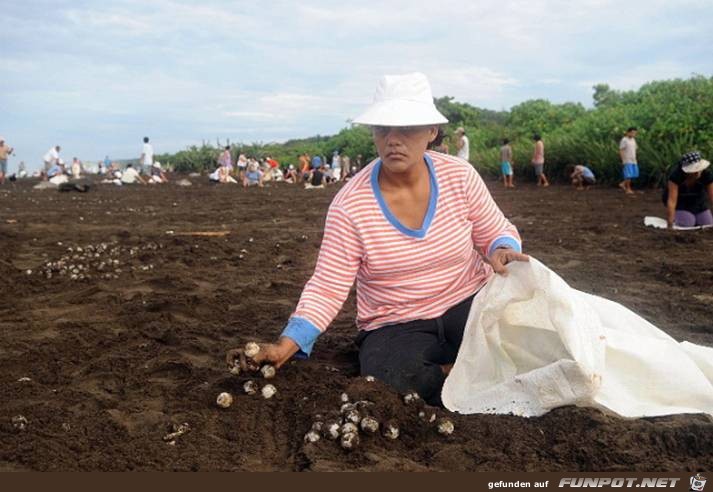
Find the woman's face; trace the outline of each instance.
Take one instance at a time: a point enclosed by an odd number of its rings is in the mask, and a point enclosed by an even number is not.
[[[429,126],[390,127],[382,126],[373,126],[372,129],[374,141],[380,158],[384,166],[391,172],[406,172],[423,161],[423,155],[429,145],[437,135],[437,126]]]

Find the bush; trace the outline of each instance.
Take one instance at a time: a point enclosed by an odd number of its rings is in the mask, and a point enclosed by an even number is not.
[[[566,169],[569,165],[584,164],[591,167],[600,182],[612,183],[620,180],[619,142],[628,126],[639,127],[638,153],[641,175],[639,183],[655,185],[663,182],[668,168],[678,160],[681,154],[696,149],[709,159],[713,156],[713,78],[696,76],[686,80],[655,81],[646,84],[636,91],[613,91],[605,83],[594,86],[594,109],[586,109],[579,103],[554,104],[542,99],[526,101],[513,107],[510,111],[493,111],[458,102],[447,96],[435,99],[436,106],[450,121],[446,126],[447,142],[454,154],[453,133],[456,127],[463,126],[470,141],[471,161],[482,174],[499,175],[499,148],[503,138],[510,138],[513,149],[515,174],[532,175],[530,163],[533,148],[532,133],[540,133],[545,143],[546,171],[549,177],[566,180]],[[369,129],[355,125],[332,136],[318,136],[279,143],[236,144],[232,146],[235,158],[240,152],[260,158],[270,155],[284,165],[295,163],[303,152],[330,157],[335,149],[351,157],[361,154],[365,164],[377,155]],[[221,148],[208,145],[189,148],[172,155],[159,156],[160,160],[180,171],[201,171],[214,168]]]

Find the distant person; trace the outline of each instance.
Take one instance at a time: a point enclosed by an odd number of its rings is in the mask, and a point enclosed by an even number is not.
[[[337,182],[341,180],[342,174],[342,166],[341,157],[338,150],[335,150],[332,157],[331,173],[333,181]]]
[[[352,166],[349,171],[346,175],[344,179],[346,180],[344,181],[348,181],[351,179],[356,175],[358,171],[356,166]]]
[[[248,162],[247,170],[245,176],[243,180],[243,187],[256,186],[263,188],[263,174],[261,170],[258,162],[252,157]]]
[[[65,163],[60,157],[48,170],[46,174],[48,181],[52,183],[57,185],[68,182],[68,178],[66,174]]]
[[[100,165],[100,175],[101,174],[103,174],[109,170],[111,166],[111,161],[108,155],[107,155],[103,161],[102,163],[103,165],[103,173],[101,170],[102,169]]]
[[[82,164],[80,160],[76,157],[74,157],[73,160],[71,167],[71,172],[73,179],[80,179],[81,177],[82,168]]]
[[[309,177],[305,185],[305,189],[324,188],[325,182],[325,176],[324,169],[326,168],[326,164],[321,167],[312,169],[309,175]]]
[[[154,161],[151,168],[151,175],[148,181],[151,184],[161,184],[169,182],[167,176],[164,172],[159,161]]]
[[[141,157],[140,162],[146,172],[149,172],[154,160],[154,150],[152,146],[149,142],[149,137],[143,137],[143,145]]]
[[[625,135],[620,141],[619,152],[622,165],[622,172],[623,180],[619,183],[619,187],[627,194],[634,194],[631,185],[632,179],[639,178],[639,169],[636,155],[637,149],[637,144],[635,138],[638,132],[636,127],[629,127]]]
[[[291,163],[285,171],[284,170],[284,174],[283,178],[285,182],[292,184],[297,183],[299,180],[295,166]]]
[[[351,160],[349,156],[345,154],[344,153],[341,157],[342,171],[342,175],[341,180],[345,180],[347,175],[349,174],[351,167]]]
[[[6,144],[4,138],[0,136],[0,185],[4,184],[7,173],[8,157],[14,153],[14,149]]]
[[[582,190],[587,189],[596,183],[596,179],[594,174],[592,170],[588,167],[583,165],[576,165],[571,168],[570,178],[572,185],[576,187],[577,190]]]
[[[361,154],[358,154],[356,157],[355,164],[356,166],[358,171],[362,169],[364,166],[363,158]]]
[[[231,175],[231,167],[225,165],[221,165],[218,169],[218,182],[225,184],[237,184],[237,182]]]
[[[500,149],[500,159],[501,163],[500,166],[505,188],[514,188],[513,179],[514,172],[513,171],[513,152],[508,138],[503,139],[503,144]]]
[[[700,152],[690,152],[683,155],[668,177],[667,187],[664,189],[663,202],[667,209],[667,222],[670,229],[674,225],[685,227],[713,225],[713,216],[711,212],[711,206],[713,202],[713,174],[709,168],[710,162],[701,158]]]
[[[43,156],[44,166],[44,170],[46,174],[53,166],[59,162],[60,156],[61,147],[58,145],[49,149],[47,153]]]
[[[535,142],[532,159],[532,163],[537,181],[537,186],[548,187],[549,183],[544,172],[545,157],[544,150],[544,144],[540,135],[535,133],[533,136],[533,141]]]
[[[468,138],[465,134],[465,131],[463,127],[458,127],[455,132],[457,153],[456,156],[469,162],[469,142]]]
[[[312,170],[316,169],[320,169],[322,166],[323,161],[320,156],[313,156],[311,160],[311,168]]]
[[[20,161],[19,165],[18,166],[18,172],[17,174],[20,179],[27,177],[27,175],[26,166],[24,161]]]
[[[429,150],[434,150],[441,153],[448,153],[448,146],[445,142],[446,134],[442,127],[438,127],[438,132],[434,141],[427,145]]]
[[[437,136],[431,144],[429,148],[437,152],[445,154],[449,154],[449,147],[447,141],[447,135],[445,131],[442,127],[439,127]]]
[[[237,163],[238,179],[242,182],[245,176],[246,168],[247,170],[248,161],[245,155],[241,153],[238,158]]]
[[[298,165],[299,172],[302,176],[303,175],[309,172],[310,168],[310,160],[309,156],[306,152],[299,156]]]
[[[223,167],[226,167],[232,174],[233,167],[232,162],[232,158],[230,150],[230,146],[225,146],[223,151],[218,158],[218,164]]]
[[[133,184],[137,183],[142,184],[146,184],[146,182],[136,169],[131,165],[133,164],[128,164],[126,168],[122,174],[120,179],[122,184]]]
[[[270,169],[274,169],[279,168],[279,162],[271,157],[269,154],[266,158],[266,162],[268,165]]]

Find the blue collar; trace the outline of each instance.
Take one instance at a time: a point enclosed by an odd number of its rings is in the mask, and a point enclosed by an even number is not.
[[[390,211],[384,199],[378,183],[378,178],[382,163],[381,158],[376,162],[372,170],[371,179],[372,190],[385,217],[397,230],[408,236],[421,239],[425,237],[435,214],[439,192],[435,169],[431,157],[424,153],[424,160],[428,168],[430,180],[430,191],[428,208],[420,229],[412,229],[407,227],[400,223],[396,217]]]

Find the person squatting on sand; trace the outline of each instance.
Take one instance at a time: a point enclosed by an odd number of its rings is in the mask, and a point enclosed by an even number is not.
[[[289,164],[288,168],[284,170],[283,180],[288,183],[293,184],[297,183],[299,179],[294,165],[293,164]]]
[[[321,167],[312,168],[310,172],[306,176],[305,189],[324,188],[326,179],[325,172],[326,164],[321,164]]]
[[[44,166],[43,170],[46,176],[47,172],[56,164],[58,164],[60,157],[59,152],[60,154],[61,148],[58,144],[48,150],[46,154],[45,154],[43,158]]]
[[[589,167],[582,165],[576,165],[569,168],[570,172],[569,172],[572,185],[576,187],[577,190],[583,190],[596,183],[596,179],[594,173]]]
[[[151,174],[148,180],[148,184],[161,184],[166,183],[169,181],[167,176],[164,172],[159,161],[154,161],[151,167]]]
[[[327,328],[340,310],[356,278],[357,285],[357,337],[361,374],[374,376],[402,392],[415,391],[430,404],[440,404],[441,388],[458,352],[472,299],[495,273],[506,274],[508,262],[530,260],[521,252],[520,235],[497,206],[476,170],[464,160],[427,150],[428,145],[437,137],[438,126],[448,121],[434,106],[429,82],[422,73],[386,76],[379,81],[373,103],[354,123],[370,126],[379,156],[347,183],[334,198],[328,210],[321,247],[314,273],[305,286],[295,310],[277,343],[262,345],[255,361],[269,361],[279,367],[294,356],[308,357],[316,340]],[[235,358],[236,349],[227,353],[229,364]]]
[[[664,204],[667,208],[667,227],[672,228],[674,224],[683,227],[706,226],[713,226],[713,215],[710,208],[713,203],[713,174],[709,168],[710,162],[701,158],[701,153],[693,151],[683,155],[668,177],[668,181],[662,197]]]
[[[256,185],[262,188],[263,186],[263,174],[260,169],[259,164],[253,157],[248,160],[246,171],[242,183],[243,187],[247,187]]]
[[[135,183],[142,184],[147,184],[146,180],[142,177],[138,171],[134,168],[132,164],[128,164],[125,170],[121,174],[120,181],[122,185],[135,184]]]

